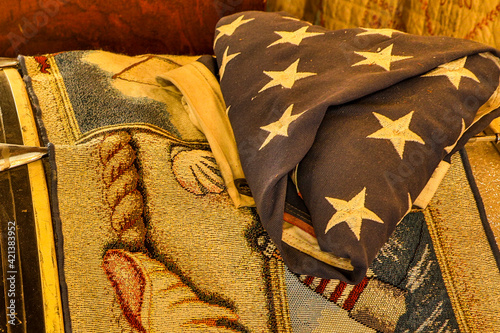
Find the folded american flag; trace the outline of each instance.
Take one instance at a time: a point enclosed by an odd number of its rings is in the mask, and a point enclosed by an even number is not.
[[[290,269],[298,273],[356,283],[362,280],[369,265],[395,228],[413,205],[425,206],[445,173],[450,156],[464,145],[470,137],[480,132],[500,111],[499,77],[500,69],[499,51],[472,41],[443,37],[425,37],[406,34],[395,30],[362,28],[332,31],[297,20],[284,13],[244,12],[220,19],[216,29],[214,47],[218,64],[221,88],[235,136],[243,168],[262,222]]]

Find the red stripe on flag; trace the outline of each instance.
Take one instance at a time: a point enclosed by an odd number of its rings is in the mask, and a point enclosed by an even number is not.
[[[366,276],[361,282],[354,287],[346,300],[343,305],[344,309],[349,311],[352,310],[360,295],[363,291],[368,283],[369,280]]]
[[[340,281],[339,283],[330,297],[330,300],[336,303],[342,294],[345,289],[347,285],[345,282]]]
[[[313,227],[302,220],[286,212],[284,212],[284,218],[283,216],[284,221],[285,221],[300,228],[301,229],[314,237],[316,237]]]

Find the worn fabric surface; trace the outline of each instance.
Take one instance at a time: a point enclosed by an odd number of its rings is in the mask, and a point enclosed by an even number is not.
[[[156,76],[195,59],[185,58],[148,56],[135,58],[100,52],[72,52],[40,58],[25,58],[25,70],[31,75],[27,79],[36,95],[41,123],[45,124],[45,139],[56,146],[53,158],[54,171],[57,175],[57,220],[61,223],[62,235],[59,249],[64,258],[62,277],[67,287],[68,324],[76,332],[171,331],[186,332],[190,330],[235,331],[253,331],[257,332],[282,330],[284,311],[279,303],[285,290],[274,277],[279,276],[280,266],[253,249],[249,240],[257,222],[254,211],[247,209],[236,209],[228,195],[222,178],[205,138],[190,121],[182,105],[181,94],[173,87],[164,87],[156,82]]]
[[[252,207],[256,205],[247,189],[243,190],[245,179],[231,125],[226,114],[226,108],[218,80],[215,75],[216,69],[216,64],[213,57],[207,55],[202,57],[197,61],[165,73],[156,79],[167,87],[174,85],[183,95],[183,101],[192,123],[205,135],[224,180],[228,193],[237,207]],[[191,80],[186,80],[187,76]]]
[[[389,0],[374,1],[364,0],[325,0],[318,2],[318,0],[268,0],[268,10],[282,10],[313,23],[322,25],[330,29],[338,29],[362,27],[371,28],[392,28],[419,35],[434,36],[442,35],[475,40],[496,47],[500,47],[500,23],[498,19],[500,4],[497,0],[478,1],[470,0],[451,1]]]
[[[454,307],[461,331],[495,332],[499,329],[498,304],[494,299],[498,299],[499,291],[497,287],[499,280],[499,257],[498,246],[488,233],[492,232],[481,222],[482,206],[479,210],[473,202],[475,194],[467,190],[474,180],[466,173],[466,169],[459,167],[452,167],[447,178],[437,191],[429,205],[429,209],[425,211],[428,227],[433,239],[438,261],[442,267],[444,280]],[[478,288],[478,292],[468,293]],[[449,199],[452,192],[453,201]],[[470,242],[472,234],[474,243]]]
[[[357,285],[292,273],[284,264],[280,253],[263,228],[253,208],[236,209],[227,192],[207,141],[189,120],[178,91],[157,81],[156,77],[197,59],[160,56],[128,57],[97,51],[87,51],[24,58],[25,80],[30,87],[45,141],[56,145],[52,156],[55,197],[53,204],[54,221],[63,231],[58,237],[59,253],[62,257],[61,280],[65,291],[63,303],[67,308],[66,326],[76,332],[212,331],[217,332],[431,332],[488,331],[479,329],[486,326],[493,333],[499,326],[494,300],[498,297],[498,269],[492,260],[494,253],[481,231],[481,224],[472,194],[456,195],[468,187],[458,155],[452,164],[451,171],[442,183],[443,188],[427,210],[410,213],[400,224],[374,260],[365,278]],[[475,247],[470,249],[468,237],[473,231]],[[165,112],[163,120],[156,119],[157,112]],[[460,226],[466,216],[469,228]],[[101,89],[100,95],[85,86]],[[92,122],[83,116],[92,113]],[[141,121],[121,121],[127,117]]]
[[[360,26],[378,28],[393,28],[416,34],[430,36],[437,36],[441,35],[471,39],[494,46],[499,48],[500,24],[497,18],[500,8],[498,1],[494,0],[476,2],[471,0],[459,1],[421,1],[417,0],[403,1],[390,0],[386,1],[374,1],[360,0],[358,1],[323,1],[323,21],[325,26],[334,29]]]
[[[467,151],[471,162],[471,166],[479,188],[485,208],[489,223],[491,227],[497,243],[500,244],[500,207],[497,202],[500,202],[500,156],[497,149],[495,149],[495,145],[491,143],[478,142],[467,145]]]
[[[500,24],[498,18],[500,3],[496,1],[402,1],[398,0],[390,1],[376,1],[358,0],[354,1],[334,0],[323,1],[311,0],[268,0],[268,10],[274,11],[278,10],[285,11],[304,20],[333,29],[338,29],[362,27],[375,28],[391,28],[422,35],[444,35],[475,40],[499,48]],[[473,152],[470,157],[475,172],[486,174],[492,169],[492,162],[487,158],[475,155]],[[481,182],[489,183],[480,191],[488,197],[492,197],[493,203],[489,205],[494,216],[496,211],[495,200],[499,187],[494,185],[491,177],[487,175]],[[490,219],[496,235],[497,243],[500,243],[500,229],[498,225],[498,219]],[[482,150],[492,151],[487,147],[474,149],[474,151]],[[483,143],[476,146],[485,146]]]
[[[485,45],[465,40],[442,37],[423,37],[386,29],[350,29],[331,31],[298,20],[281,13],[244,12],[224,18],[218,24],[215,35],[215,51],[221,70],[221,89],[225,98],[244,170],[263,224],[277,245],[289,267],[299,273],[339,279],[352,283],[360,282],[373,259],[399,222],[413,206],[425,207],[448,167],[449,157],[500,114],[499,85],[500,61],[498,51]],[[297,191],[290,191],[290,176]]]

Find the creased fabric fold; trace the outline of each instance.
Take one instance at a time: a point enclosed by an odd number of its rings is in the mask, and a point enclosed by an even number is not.
[[[461,148],[470,137],[478,133],[495,117],[499,115],[498,91],[500,70],[497,50],[472,41],[443,37],[425,37],[406,34],[395,30],[362,28],[332,31],[300,21],[283,13],[243,12],[221,19],[216,27],[214,48],[218,63],[221,89],[238,148],[242,166],[263,224],[280,251],[287,265],[295,272],[326,278],[336,278],[353,284],[362,280],[369,265],[401,219],[409,212],[416,200],[424,205],[430,199],[444,173],[436,171],[439,165],[446,165],[453,153]]]
[[[217,79],[207,65],[211,65],[212,57],[205,56],[200,58],[201,61],[196,61],[165,73],[156,79],[163,85],[173,84],[181,91],[186,111],[194,125],[205,135],[219,167],[229,194],[236,207],[253,207],[255,203],[251,195],[243,194],[236,181],[245,179],[242,169],[232,129],[226,114],[226,109]]]

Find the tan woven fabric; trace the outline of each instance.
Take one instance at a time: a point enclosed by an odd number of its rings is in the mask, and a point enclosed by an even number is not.
[[[205,150],[182,147],[157,134],[133,131],[132,137],[136,146],[136,162],[141,164],[141,190],[139,200],[143,200],[147,216],[148,239],[154,252],[148,252],[148,260],[160,258],[175,266],[197,291],[224,304],[228,302],[234,304],[240,323],[253,331],[267,330],[268,312],[265,288],[266,282],[262,274],[263,260],[259,254],[252,251],[244,236],[247,229],[255,223],[254,217],[250,211],[243,211],[235,209],[226,193],[218,194],[219,188],[212,188],[213,192],[201,197],[189,192],[189,163],[200,163]],[[140,219],[130,227],[126,227],[137,206],[133,199],[127,200],[127,195],[118,199],[110,198],[118,194],[110,190],[116,182],[106,185],[106,172],[110,163],[116,168],[128,164],[127,157],[120,159],[117,153],[105,165],[99,159],[106,141],[100,136],[82,145],[56,147],[56,162],[58,170],[58,192],[60,199],[60,211],[65,243],[65,271],[72,321],[75,332],[110,332],[130,329],[120,309],[120,304],[104,270],[102,256],[106,249],[120,244],[130,249],[136,248],[144,251],[146,237],[144,219]],[[169,293],[160,291],[152,296],[153,302],[159,303],[162,298],[169,299]],[[164,327],[177,325],[176,318],[161,318]],[[156,316],[164,311],[160,305],[150,316]],[[200,314],[200,320],[214,309],[207,308]],[[108,203],[114,200],[121,202],[112,208]],[[151,276],[152,283],[162,278]],[[130,283],[137,283],[130,275]],[[184,180],[186,189],[179,185]]]
[[[433,239],[436,254],[442,270],[444,280],[455,311],[455,315],[460,328],[464,332],[494,332],[500,327],[499,308],[498,300],[500,296],[500,273],[497,266],[472,197],[472,192],[462,190],[468,186],[465,173],[459,161],[459,156],[454,155],[451,168],[429,205],[429,209],[425,212],[430,233]]]
[[[373,28],[390,28],[420,35],[442,35],[475,40],[496,47],[500,47],[500,22],[498,18],[500,11],[500,4],[497,0],[479,1],[466,0],[454,1],[384,0],[379,1],[361,0],[352,1],[348,0],[336,0],[322,1],[320,8],[316,5],[318,1],[312,0],[307,1],[301,0],[274,0],[269,2],[268,9],[275,11],[287,11],[293,15],[322,25],[332,30],[339,29],[360,27]],[[311,18],[317,18],[314,22]]]
[[[497,319],[500,276],[479,218],[463,169],[459,160],[454,159],[450,170],[424,213],[426,220],[416,230],[412,223],[418,221],[418,213],[400,224],[395,235],[380,252],[363,285],[354,286],[312,277],[298,277],[289,272],[258,222],[255,211],[250,208],[235,208],[209,146],[203,135],[191,122],[181,100],[182,94],[171,87],[167,89],[156,81],[156,75],[179,67],[184,60],[164,56],[126,57],[95,51],[25,59],[38,101],[47,139],[55,144],[54,161],[59,218],[63,239],[64,273],[70,317],[65,319],[69,321],[74,332],[132,332],[168,329],[175,332],[208,331],[291,332],[293,328],[321,333],[358,331],[363,332],[393,332],[403,325],[424,331],[453,328],[455,317],[461,332],[494,332],[500,325]],[[107,123],[89,129],[82,114],[90,109],[91,101],[77,98],[69,87],[73,78],[65,66],[72,61],[100,74],[109,89],[98,98],[98,109]],[[113,103],[120,99],[139,104],[141,113],[153,112],[152,103],[171,116],[167,124],[152,125],[146,122],[112,123]],[[436,301],[433,288],[436,281],[440,283],[441,298]],[[116,115],[130,111],[125,103]],[[420,306],[432,303],[430,310]]]
[[[134,104],[149,106],[159,102],[175,130],[169,130],[143,122],[112,124],[85,131],[78,112],[82,112],[81,105],[66,97],[72,94],[64,87],[72,79],[60,74],[65,68],[52,56],[41,58],[26,58],[26,67],[31,73],[32,85],[40,104],[41,118],[49,141],[55,144],[54,164],[57,176],[56,186],[60,221],[63,235],[64,279],[66,284],[71,326],[74,332],[200,331],[227,332],[246,330],[254,332],[285,331],[290,329],[283,276],[283,264],[256,251],[253,243],[258,222],[255,213],[249,208],[237,209],[228,194],[217,164],[205,138],[191,122],[182,102],[182,94],[173,87],[162,87],[155,77],[196,58],[128,57],[101,52],[66,55],[100,73],[112,92]],[[104,96],[97,106],[106,109]],[[48,64],[47,71],[43,73],[41,63]],[[105,122],[107,115],[100,111]]]

